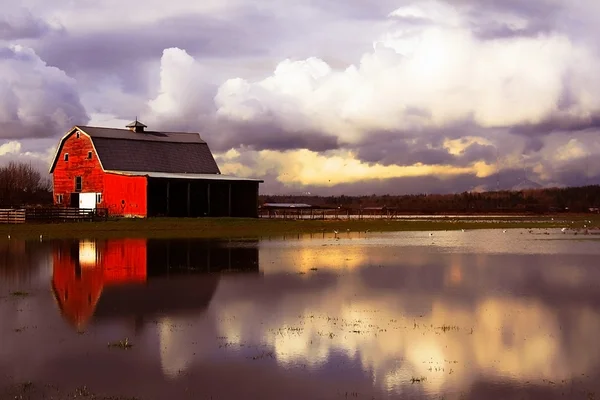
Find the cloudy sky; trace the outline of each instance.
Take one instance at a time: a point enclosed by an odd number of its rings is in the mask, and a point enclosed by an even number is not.
[[[0,164],[19,158],[46,169],[58,138],[74,125],[123,126],[137,116],[152,129],[199,131],[212,148],[223,173],[265,178],[262,193],[372,194],[379,193],[451,192],[537,184],[545,186],[600,183],[600,29],[598,0],[441,0],[437,1],[375,0],[204,0],[200,2],[145,0],[5,0],[0,13]]]

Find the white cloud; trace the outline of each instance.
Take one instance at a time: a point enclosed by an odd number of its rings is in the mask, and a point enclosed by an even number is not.
[[[184,50],[177,48],[170,48],[164,50],[161,60],[160,69],[160,84],[159,91],[156,97],[148,102],[148,118],[150,122],[155,121],[159,123],[163,120],[184,120],[197,123],[202,115],[207,113],[212,107],[210,87],[208,83],[209,77],[206,70],[198,63]]]
[[[530,152],[528,138],[505,135],[513,125],[537,124],[551,116],[556,120],[591,120],[600,110],[600,60],[594,49],[592,12],[597,2],[585,1],[568,4],[551,0],[537,0],[526,7],[513,4],[491,5],[473,1],[378,1],[368,7],[358,3],[296,4],[270,1],[256,8],[241,0],[192,4],[179,0],[172,1],[168,10],[126,2],[115,16],[116,0],[77,2],[28,0],[19,12],[22,27],[30,19],[73,40],[74,57],[89,61],[60,64],[77,82],[57,68],[47,65],[30,49],[15,45],[0,51],[0,137],[19,139],[32,136],[59,137],[69,125],[84,123],[89,113],[92,124],[121,127],[136,116],[153,129],[199,130],[212,147],[225,152],[230,145],[244,154],[239,157],[220,161],[229,172],[249,176],[275,176],[286,185],[321,185],[406,176],[454,176],[466,173],[485,178],[497,168],[479,161],[459,167],[426,165],[447,162],[438,152],[422,165],[406,165],[403,153],[430,140],[432,150],[448,151],[457,158],[471,142],[498,147],[501,168],[528,168],[550,183],[579,157],[573,150],[560,149],[573,137],[582,142],[578,133],[565,131],[562,142],[538,131],[540,145]],[[150,27],[165,24],[174,28],[163,44],[147,40],[156,36],[127,35],[115,57],[126,53],[139,70],[123,72],[129,66],[103,67],[107,57],[90,54],[104,45],[101,40],[128,33],[113,27]],[[249,36],[228,53],[215,51],[233,35],[250,31],[231,28],[264,23],[258,31],[277,38],[276,43]],[[374,148],[361,152],[373,132],[389,131],[389,139],[399,146],[394,131],[410,145],[380,153]],[[206,43],[203,37],[194,42],[195,17],[208,23],[219,33]],[[460,142],[461,133],[447,133],[448,128],[466,120],[474,120],[476,128],[463,134],[477,141]],[[61,46],[46,48],[42,37],[34,48],[55,64]],[[531,10],[564,8],[565,21],[532,14]],[[245,152],[253,146],[280,151]],[[481,35],[485,25],[498,36]],[[326,169],[332,178],[325,179],[318,171]],[[600,152],[587,146],[590,157]],[[336,152],[315,152],[338,147]],[[388,147],[385,139],[375,146]],[[144,38],[151,46],[136,43]],[[53,35],[54,46],[61,41]],[[529,30],[527,34],[511,34]]]
[[[17,154],[20,152],[21,148],[21,143],[17,141],[11,141],[0,145],[0,156],[3,156],[9,154]]]
[[[592,69],[600,67],[600,63],[588,50],[573,43],[564,35],[554,34],[529,38],[513,38],[485,41],[475,37],[466,23],[462,23],[456,10],[453,19],[457,26],[439,25],[435,19],[417,28],[400,19],[395,30],[375,42],[375,50],[363,56],[359,65],[336,71],[318,58],[295,61],[286,60],[279,64],[271,76],[263,80],[251,82],[240,79],[229,80],[221,86],[215,99],[219,114],[237,120],[249,120],[275,116],[291,127],[303,122],[336,135],[347,141],[361,140],[369,130],[413,129],[431,126],[441,127],[450,123],[470,118],[483,127],[507,127],[519,124],[535,124],[558,112],[558,104],[566,88],[573,93],[573,103],[566,112],[581,118],[600,109],[599,81]],[[452,13],[452,9],[429,3],[427,8],[419,4],[394,11],[394,16],[413,15],[423,18],[441,18]],[[411,109],[421,110],[425,116],[409,116],[405,113]],[[568,81],[569,87],[564,86],[566,76],[578,77]]]
[[[38,142],[30,140],[22,141],[12,140],[4,143],[0,142],[0,166],[6,165],[10,162],[16,162],[30,164],[37,170],[43,174],[47,173],[49,165],[54,154],[56,145],[52,141],[42,140]]]

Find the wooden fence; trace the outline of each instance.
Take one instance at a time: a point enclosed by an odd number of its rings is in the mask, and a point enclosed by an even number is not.
[[[108,219],[108,210],[104,208],[94,209],[66,208],[64,207],[34,207],[30,208],[22,208],[0,209],[0,224],[37,223],[79,222],[88,221],[99,221]]]
[[[0,209],[0,224],[18,224],[26,222],[26,209]]]
[[[45,207],[43,208],[32,208],[26,209],[26,222],[46,223],[65,222],[79,222],[86,221],[90,222],[94,221],[105,220],[108,218],[108,210],[103,208],[93,209],[70,208],[60,207]]]

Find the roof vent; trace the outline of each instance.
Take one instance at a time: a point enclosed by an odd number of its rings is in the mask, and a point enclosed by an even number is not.
[[[136,119],[136,120],[126,126],[128,129],[134,132],[139,133],[144,132],[144,128],[148,127],[147,126],[137,120],[137,116]]]

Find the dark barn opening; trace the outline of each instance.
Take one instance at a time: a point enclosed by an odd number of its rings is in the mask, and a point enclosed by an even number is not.
[[[148,217],[156,217],[160,216],[175,217],[239,217],[254,218],[258,217],[258,181],[204,179],[181,179],[153,178],[149,177],[147,187]]]
[[[147,244],[147,277],[151,277],[167,275],[187,274],[201,272],[242,271],[257,272],[259,268],[258,241],[248,241],[243,244],[231,244],[224,240],[212,239],[148,239]]]

